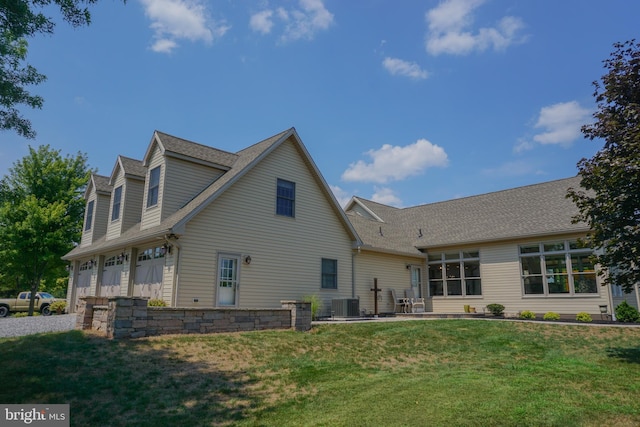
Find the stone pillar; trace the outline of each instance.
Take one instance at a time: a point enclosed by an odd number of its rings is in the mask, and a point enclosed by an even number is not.
[[[147,318],[147,298],[135,297],[114,297],[109,299],[109,307],[107,331],[107,337],[116,339],[123,338],[136,338],[146,336]]]
[[[281,301],[282,307],[291,311],[291,327],[298,331],[307,331],[311,329],[312,314],[311,311],[311,302],[296,301],[292,300],[290,301]]]
[[[96,305],[107,305],[107,298],[104,297],[90,296],[80,298],[78,306],[78,310],[76,316],[76,329],[86,330],[92,328],[93,316],[93,307]]]

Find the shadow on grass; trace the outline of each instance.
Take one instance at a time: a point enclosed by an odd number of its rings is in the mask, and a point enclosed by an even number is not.
[[[633,363],[640,364],[640,347],[632,347],[626,348],[616,347],[607,349],[607,353],[609,357],[621,360],[629,363]]]
[[[180,349],[180,340],[168,345],[148,340],[112,341],[78,331],[0,339],[2,362],[0,373],[0,403],[69,403],[71,410],[70,417],[72,426],[99,425],[103,426],[214,425],[231,425],[244,419],[260,404],[260,399],[250,392],[252,380],[241,372],[218,369],[214,360],[191,358],[189,348]]]

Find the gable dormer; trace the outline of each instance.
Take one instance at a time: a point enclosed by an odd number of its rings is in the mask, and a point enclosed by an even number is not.
[[[119,155],[110,178],[109,183],[112,187],[111,199],[109,208],[107,232],[107,240],[119,237],[125,231],[141,221],[145,181],[146,169],[139,160],[132,159]]]
[[[231,168],[238,156],[234,154],[189,141],[156,131],[153,136],[143,160],[142,164],[146,169],[146,173],[142,207],[141,230],[158,225],[161,221],[172,215]]]
[[[89,245],[102,237],[106,234],[110,200],[112,187],[109,184],[109,177],[92,174],[84,195],[86,202],[85,215],[81,242],[81,246]]]

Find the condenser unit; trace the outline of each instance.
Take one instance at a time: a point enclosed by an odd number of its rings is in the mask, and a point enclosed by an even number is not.
[[[339,317],[356,317],[360,315],[359,310],[359,299],[355,298],[348,299],[332,299],[332,316]]]

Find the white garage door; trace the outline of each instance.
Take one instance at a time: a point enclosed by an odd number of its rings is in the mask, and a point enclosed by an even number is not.
[[[162,299],[162,290],[164,259],[164,250],[162,247],[146,248],[138,254],[135,273],[133,296],[137,296],[148,297],[152,299]]]
[[[105,260],[100,291],[101,296],[111,297],[120,295],[120,284],[121,280],[123,259],[115,255]]]
[[[85,297],[89,295],[89,291],[91,282],[92,271],[90,261],[88,261],[81,264],[80,265],[77,278],[76,289],[76,296],[75,307],[77,307],[78,302],[79,298]]]

